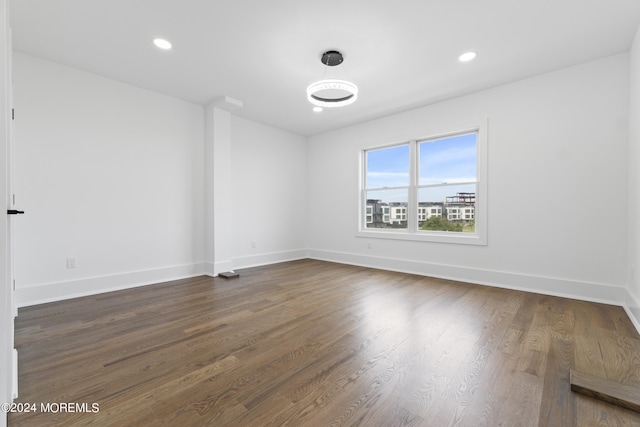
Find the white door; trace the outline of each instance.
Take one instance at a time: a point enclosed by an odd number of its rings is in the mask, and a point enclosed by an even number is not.
[[[16,313],[13,291],[13,283],[11,251],[11,232],[14,215],[9,214],[9,210],[14,210],[13,201],[11,194],[11,124],[12,120],[11,97],[11,31],[9,25],[9,13],[7,0],[0,0],[0,200],[5,200],[6,212],[0,212],[0,404],[4,406],[15,398],[17,393],[17,356],[13,346],[13,320]],[[7,422],[5,411],[0,414],[0,427],[6,426]]]
[[[0,406],[10,402],[17,391],[14,384],[16,368],[13,346],[13,322],[15,310],[12,281],[11,248],[11,230],[12,216],[0,211]],[[10,178],[11,174],[10,161],[10,147],[11,109],[10,105],[11,81],[11,52],[8,7],[7,0],[0,0],[0,200],[5,200],[7,211],[13,208],[10,189]],[[0,427],[6,426],[6,415],[3,411],[0,415]]]
[[[6,59],[8,80],[6,97],[7,99],[9,122],[6,142],[7,148],[7,159],[5,166],[5,171],[7,178],[7,193],[5,196],[7,200],[7,216],[8,220],[7,229],[7,246],[8,250],[7,269],[9,283],[11,304],[13,316],[11,319],[11,344],[13,348],[14,342],[13,338],[14,332],[14,327],[13,320],[18,314],[16,303],[15,294],[14,264],[13,259],[14,249],[14,226],[16,219],[16,215],[24,214],[24,212],[16,209],[16,199],[13,189],[13,162],[14,144],[13,131],[14,111],[13,107],[12,48],[12,31],[7,19],[7,48]],[[18,387],[17,368],[17,351],[13,349],[12,384],[12,398],[17,398]]]

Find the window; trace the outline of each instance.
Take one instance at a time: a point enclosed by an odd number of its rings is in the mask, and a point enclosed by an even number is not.
[[[409,192],[409,167],[410,160],[409,143],[379,150],[366,151],[367,163],[368,167],[366,173],[367,188],[365,192],[366,202],[365,206],[373,211],[373,221],[367,224],[367,228],[382,228],[407,229],[407,221],[400,220],[398,211],[399,207],[407,205]],[[381,213],[376,215],[376,211]]]
[[[391,146],[363,150],[363,163],[360,224],[358,236],[457,243],[486,244],[486,131],[484,125],[467,130],[415,140]]]

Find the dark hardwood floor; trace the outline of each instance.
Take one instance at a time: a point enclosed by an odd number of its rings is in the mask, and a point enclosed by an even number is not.
[[[19,309],[16,325],[16,345],[19,351],[19,402],[38,405],[35,413],[9,413],[9,426],[192,426],[450,426],[640,426],[640,414],[570,391],[570,368],[640,388],[640,338],[622,308],[600,304],[311,260],[303,260],[242,270],[238,279],[200,277]],[[72,403],[71,408],[81,412],[68,412],[63,403]],[[43,412],[40,404],[49,402],[49,412]]]

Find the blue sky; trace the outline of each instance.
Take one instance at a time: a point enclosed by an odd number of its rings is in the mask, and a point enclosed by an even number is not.
[[[429,185],[475,181],[476,177],[476,160],[477,154],[476,133],[455,136],[427,141],[419,143],[419,185]],[[367,188],[400,187],[409,185],[409,144],[367,152]],[[475,185],[458,185],[450,187],[436,187],[419,190],[420,201],[443,201],[446,196],[453,196],[457,192],[475,192]],[[386,201],[406,201],[406,190],[382,190],[370,192],[367,198],[374,198]]]

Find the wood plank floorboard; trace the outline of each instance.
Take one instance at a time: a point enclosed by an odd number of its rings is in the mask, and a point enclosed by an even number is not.
[[[199,277],[23,308],[15,322],[15,340],[19,355],[19,403],[36,404],[36,412],[9,413],[9,426],[452,426],[640,426],[639,413],[570,391],[569,372],[573,369],[640,389],[640,337],[621,307],[313,260],[302,260],[241,270],[239,279]],[[98,405],[98,412],[41,411],[41,405],[66,403]]]
[[[640,394],[635,387],[626,386],[616,382],[610,382],[599,377],[572,370],[571,369],[570,376],[571,390],[606,401],[635,411],[640,413]]]

